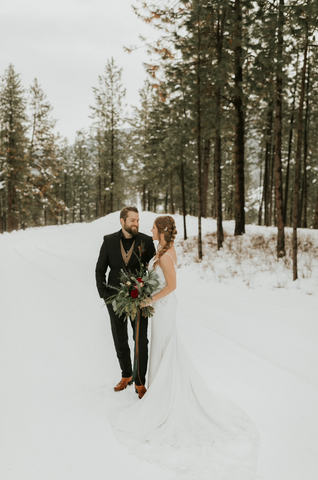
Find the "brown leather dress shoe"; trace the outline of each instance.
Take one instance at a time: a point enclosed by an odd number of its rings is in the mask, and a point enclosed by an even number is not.
[[[130,377],[123,377],[119,383],[114,387],[114,391],[119,391],[124,390],[127,386],[132,384],[132,376]]]
[[[144,385],[135,385],[135,390],[138,395],[138,396],[140,399],[144,396],[147,391],[147,390]]]

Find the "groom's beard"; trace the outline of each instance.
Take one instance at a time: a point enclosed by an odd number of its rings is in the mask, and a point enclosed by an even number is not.
[[[123,227],[126,232],[133,236],[137,235],[138,233],[138,227],[135,226],[129,227],[125,225]]]

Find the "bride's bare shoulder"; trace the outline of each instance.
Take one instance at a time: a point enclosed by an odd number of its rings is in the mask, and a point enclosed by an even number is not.
[[[164,253],[164,254],[160,259],[160,264],[167,267],[172,264],[177,265],[177,259],[176,252],[174,247],[170,247],[168,251]]]

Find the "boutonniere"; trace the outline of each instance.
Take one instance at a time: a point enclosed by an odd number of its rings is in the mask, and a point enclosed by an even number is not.
[[[142,256],[145,251],[146,251],[144,242],[142,240],[140,246],[138,246],[139,256],[140,260]]]

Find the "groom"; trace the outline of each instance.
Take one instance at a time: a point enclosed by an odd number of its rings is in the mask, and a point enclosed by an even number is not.
[[[108,285],[119,286],[120,282],[119,280],[120,272],[122,268],[132,271],[139,269],[139,262],[136,256],[140,257],[138,248],[143,242],[144,250],[142,254],[141,261],[144,265],[148,264],[155,253],[155,248],[151,237],[139,232],[139,214],[136,207],[124,207],[120,213],[121,230],[113,234],[105,235],[96,266],[96,281],[98,290],[100,297],[106,300],[110,296],[115,294],[115,290],[110,288]],[[122,374],[122,378],[118,384],[114,387],[114,391],[120,391],[126,388],[132,381],[132,371],[131,356],[128,341],[128,336],[127,321],[124,321],[125,316],[118,317],[115,313],[111,304],[107,304],[111,324],[111,328],[115,347]],[[148,340],[147,336],[148,318],[142,317],[140,321],[139,340],[139,375],[135,382],[136,390],[140,399],[146,393],[145,383],[145,378],[147,369],[148,355]],[[135,338],[135,322],[131,320],[131,324],[134,331],[134,340]],[[106,286],[106,271],[110,269]]]

